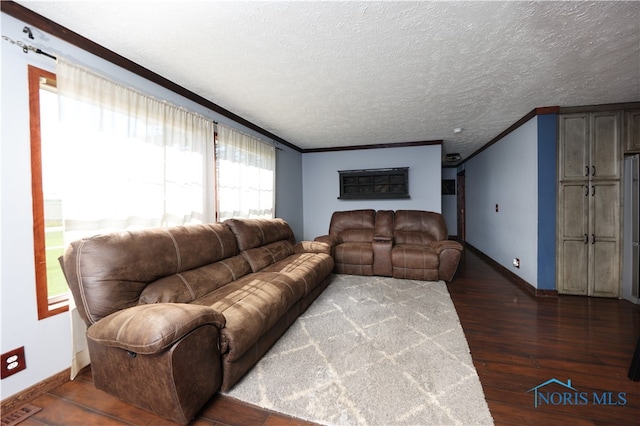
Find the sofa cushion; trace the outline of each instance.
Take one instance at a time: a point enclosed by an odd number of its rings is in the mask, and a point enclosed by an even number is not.
[[[358,243],[365,242],[371,242],[374,236],[375,222],[375,210],[366,209],[364,210],[342,211],[334,212],[331,219],[330,225],[329,234],[337,236],[339,243],[350,242]]]
[[[224,315],[226,319],[226,326],[221,331],[221,339],[222,351],[227,352],[226,359],[228,363],[237,359],[276,323],[304,294],[304,286],[287,275],[274,272],[259,272],[247,275],[193,302],[195,304],[209,306]]]
[[[374,229],[347,229],[342,231],[338,234],[339,240],[343,243],[371,243],[373,239],[374,233]]]
[[[395,244],[427,244],[433,241],[444,240],[448,238],[446,225],[441,214],[433,212],[414,210],[398,210],[395,214],[395,219],[394,240]]]
[[[439,279],[439,257],[433,248],[427,245],[420,245],[402,244],[394,247],[391,254],[392,258],[392,276],[395,278],[434,281]]]
[[[234,236],[228,228],[221,224],[203,224],[199,225],[178,226],[170,228],[158,228],[112,233],[74,241],[66,250],[62,263],[66,277],[82,318],[89,325],[116,311],[137,305],[143,289],[150,283],[163,277],[200,267],[239,254]]]
[[[227,227],[219,223],[211,223],[200,225],[178,226],[166,228],[175,244],[179,264],[177,272],[186,271],[237,255],[239,251],[234,235]]]
[[[391,254],[393,267],[407,268],[412,269],[433,269],[437,270],[439,265],[439,257],[434,249],[427,245],[403,244],[393,246]]]
[[[284,259],[293,253],[293,246],[289,240],[281,240],[259,247],[257,247],[243,251],[242,254],[249,264],[253,272],[258,272],[267,266]]]
[[[292,245],[295,244],[295,238],[293,232],[288,223],[281,219],[227,219],[224,223],[232,231],[236,238],[238,248],[242,251],[266,245],[277,241],[284,240],[290,241]]]
[[[372,209],[364,209],[360,210],[342,211],[337,211],[332,214],[329,230],[329,234],[336,234],[338,235],[344,231],[350,229],[369,229],[373,231],[375,224],[375,217],[376,211]]]
[[[373,252],[371,240],[368,242],[354,242],[342,243],[335,247],[334,255],[336,263],[359,265],[373,265]]]
[[[242,254],[201,267],[165,277],[155,281],[145,287],[141,294],[139,304],[162,303],[188,303],[209,293],[228,283],[241,277],[251,272],[249,264]]]
[[[279,262],[273,264],[262,270],[265,272],[276,272],[287,276],[293,280],[296,284],[301,285],[304,290],[304,295],[308,294],[333,271],[334,264],[334,260],[328,253],[310,253],[304,252],[294,254]]]

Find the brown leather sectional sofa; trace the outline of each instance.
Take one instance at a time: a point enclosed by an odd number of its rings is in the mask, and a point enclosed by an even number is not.
[[[447,240],[446,226],[441,214],[410,210],[388,211],[356,210],[333,213],[328,235],[297,243],[289,226],[284,220],[249,220],[231,219],[222,223],[150,229],[101,235],[73,242],[60,260],[80,315],[88,326],[87,337],[95,386],[132,404],[179,423],[186,424],[219,389],[228,390],[259,360],[295,320],[329,284],[332,271],[345,274],[378,275],[424,280],[452,280],[463,248],[459,243]]]
[[[187,423],[219,388],[227,390],[249,370],[296,319],[326,287],[334,265],[328,245],[316,242],[296,243],[291,228],[284,220],[231,220],[222,223],[143,230],[97,236],[72,243],[60,260],[80,314],[88,326],[87,337],[95,386],[128,402],[180,423]]]
[[[331,246],[335,264],[334,272],[344,274],[392,276],[390,277],[422,280],[440,280],[451,281],[457,269],[463,246],[458,242],[449,240],[446,225],[443,217],[440,213],[416,210],[378,210],[363,210],[339,211],[332,214],[328,235],[316,237],[315,241],[327,243]]]

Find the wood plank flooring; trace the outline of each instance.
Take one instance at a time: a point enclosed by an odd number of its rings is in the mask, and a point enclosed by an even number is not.
[[[633,382],[626,376],[640,331],[640,307],[624,300],[563,296],[546,298],[534,297],[526,290],[515,284],[509,275],[492,267],[467,248],[456,277],[448,287],[460,319],[492,414],[497,425],[525,424],[572,425],[640,424],[640,382]],[[569,390],[556,384],[541,388],[540,392],[553,393],[550,403],[534,405],[534,392],[527,391],[553,378],[565,383],[569,380],[576,391]],[[618,402],[619,393],[624,392],[625,405],[593,404],[593,392],[597,393],[596,402],[603,402],[603,393],[611,392],[611,402]]]
[[[640,306],[619,300],[564,296],[553,298],[534,297],[507,274],[493,267],[473,251],[466,249],[454,281],[448,287],[466,335],[491,413],[497,425],[533,424],[538,425],[640,425],[640,383],[626,378],[636,342],[640,334]],[[170,422],[124,403],[94,388],[90,370],[85,370],[79,378],[31,401],[44,409],[24,421],[22,425],[166,425]],[[303,421],[254,407],[217,394],[191,424],[196,425],[289,426],[310,424]],[[539,389],[551,394],[549,402],[534,406],[534,392],[527,391],[551,379],[566,383],[569,379],[576,392],[555,384]],[[623,392],[625,405],[593,404],[593,393],[597,394],[597,402],[623,402],[619,397]],[[560,398],[569,403],[554,405]],[[583,405],[582,392],[589,403]]]

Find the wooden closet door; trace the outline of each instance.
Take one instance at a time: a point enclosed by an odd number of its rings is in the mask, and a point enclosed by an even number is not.
[[[558,258],[558,291],[564,294],[587,295],[589,288],[589,202],[590,198],[588,185],[583,182],[575,182],[561,185],[559,192],[559,213],[557,254]]]
[[[620,207],[621,194],[620,189],[620,182],[609,182],[595,183],[591,185],[589,217],[590,221],[590,250],[589,295],[608,297],[618,297],[621,280],[620,260],[621,256],[620,225],[621,212]]]
[[[557,288],[560,293],[591,296],[618,297],[620,289],[621,267],[621,194],[620,183],[622,158],[621,133],[621,111],[599,111],[586,113],[565,114],[559,117],[558,169],[559,173],[557,236]]]

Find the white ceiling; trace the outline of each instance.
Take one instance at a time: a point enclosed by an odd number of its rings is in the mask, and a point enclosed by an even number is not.
[[[589,105],[640,100],[640,2],[370,2],[332,1],[312,2],[152,1],[131,0],[90,2],[72,1],[17,1],[24,6],[186,88],[303,149],[443,139],[443,153],[458,152],[467,157],[536,107]],[[453,129],[459,127],[464,131],[454,134]]]

